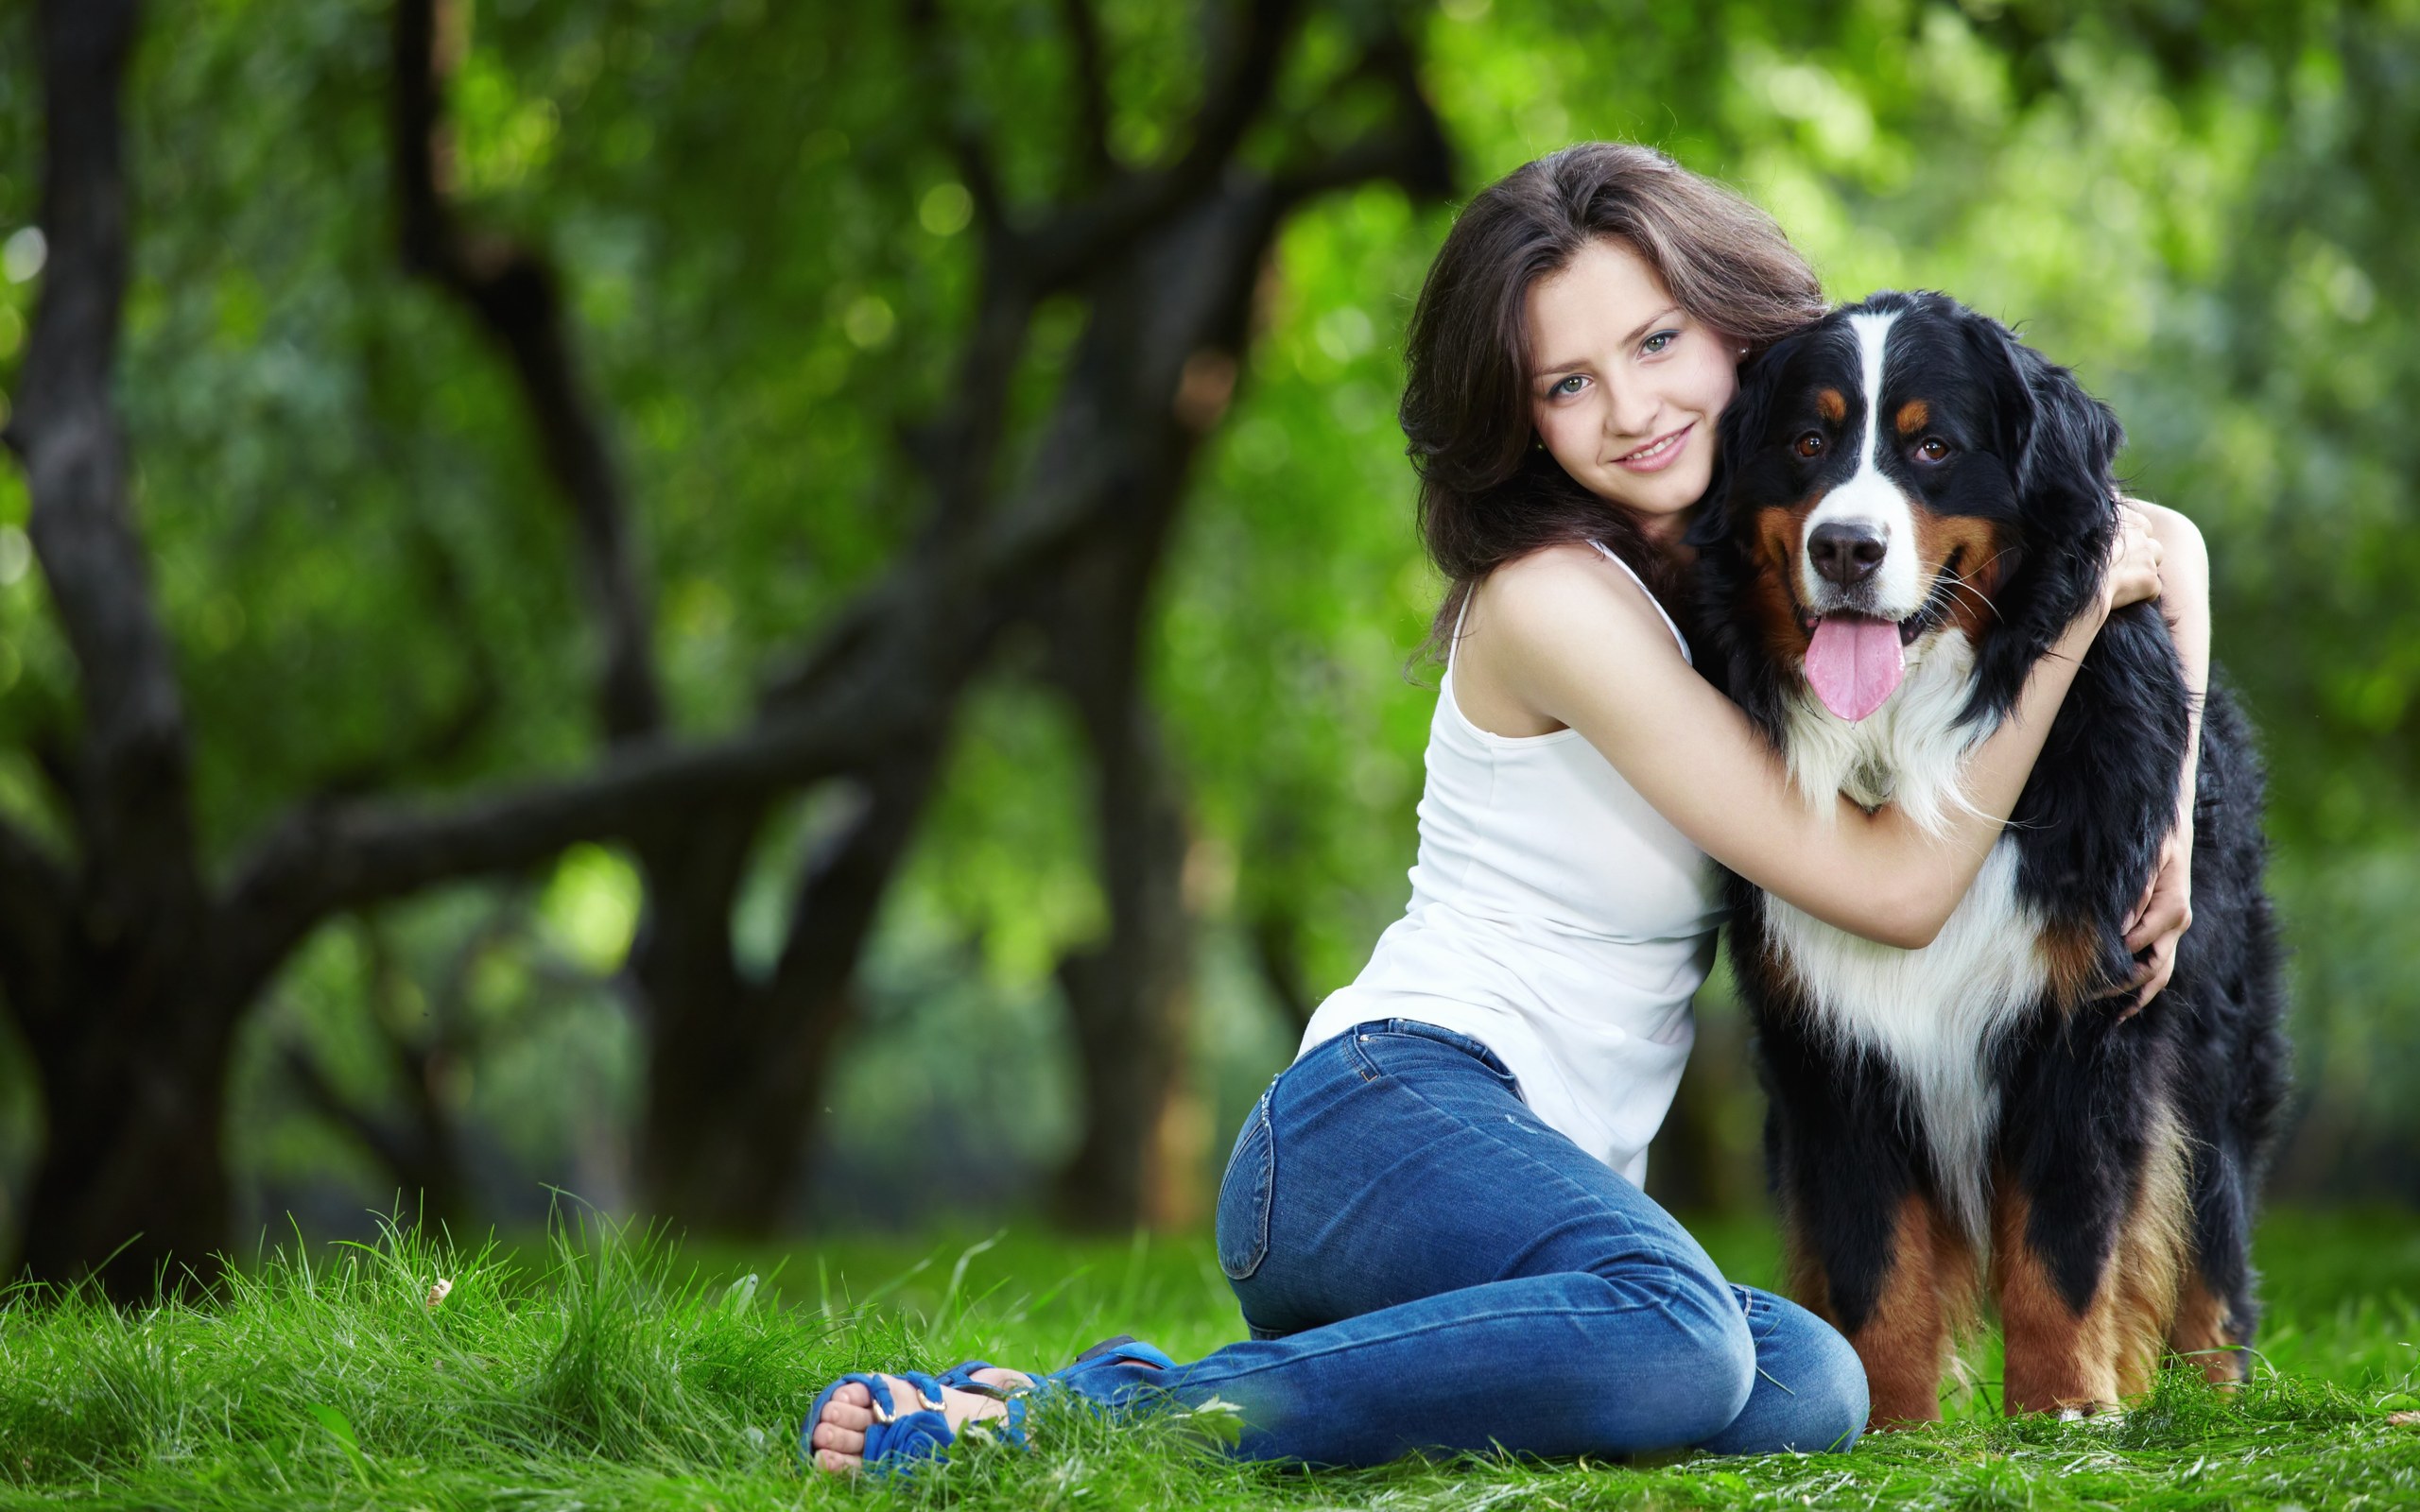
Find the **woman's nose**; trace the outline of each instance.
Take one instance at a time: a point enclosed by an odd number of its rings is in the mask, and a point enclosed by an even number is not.
[[[1658,411],[1657,400],[1644,386],[1620,384],[1609,381],[1603,386],[1606,397],[1605,419],[1609,437],[1616,438],[1633,438],[1646,439]]]

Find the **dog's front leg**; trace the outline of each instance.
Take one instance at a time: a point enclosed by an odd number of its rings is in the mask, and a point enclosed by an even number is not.
[[[1942,1387],[1950,1365],[1954,1336],[1972,1310],[1978,1269],[1973,1248],[1927,1196],[1910,1190],[1887,1219],[1887,1236],[1879,1255],[1835,1253],[1832,1266],[1801,1265],[1794,1284],[1803,1299],[1844,1332],[1866,1368],[1871,1403],[1870,1423],[1879,1429],[1940,1420]],[[1792,1253],[1819,1241],[1814,1234],[1792,1234]],[[1859,1304],[1844,1310],[1838,1301],[1844,1293]]]
[[[1931,1195],[1902,1093],[1889,1072],[1871,1059],[1806,1043],[1780,1046],[1786,1027],[1767,1029],[1766,1048],[1785,1050],[1769,1062],[1771,1118],[1792,1296],[1841,1331],[1858,1353],[1867,1372],[1873,1426],[1887,1427],[1938,1420],[1954,1332],[1972,1314],[1979,1272],[1973,1247]]]

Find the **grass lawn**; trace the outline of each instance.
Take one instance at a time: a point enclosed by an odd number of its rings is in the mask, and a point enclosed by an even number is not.
[[[2420,1508],[2420,1431],[2391,1419],[2420,1405],[2420,1220],[2409,1214],[2283,1214],[2266,1223],[2259,1245],[2272,1311],[2259,1380],[2227,1401],[2181,1370],[2123,1418],[2070,1424],[1997,1418],[1995,1358],[1984,1349],[1943,1428],[1865,1439],[1851,1455],[1678,1459],[1651,1466],[1517,1464],[1495,1458],[1310,1474],[1227,1464],[1206,1449],[1202,1424],[1168,1418],[1115,1427],[1076,1408],[1041,1412],[1041,1452],[975,1450],[908,1484],[843,1484],[801,1472],[792,1445],[798,1418],[819,1385],[842,1369],[877,1364],[942,1366],[967,1355],[1050,1366],[1102,1334],[1132,1331],[1184,1358],[1241,1336],[1239,1321],[1204,1242],[1079,1243],[1022,1230],[912,1246],[861,1241],[782,1253],[650,1246],[586,1233],[558,1246],[458,1254],[413,1237],[264,1263],[205,1304],[127,1313],[17,1293],[0,1312],[0,1506],[579,1509],[631,1505],[728,1512],[779,1506],[1530,1508],[1659,1507]],[[1760,1225],[1701,1228],[1726,1270],[1752,1282],[1772,1278],[1772,1239]],[[453,1284],[440,1306],[425,1301],[439,1275]]]

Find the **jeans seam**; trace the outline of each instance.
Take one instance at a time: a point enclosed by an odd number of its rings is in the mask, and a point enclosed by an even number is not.
[[[1265,1140],[1265,1171],[1256,1176],[1256,1238],[1251,1264],[1240,1274],[1227,1272],[1230,1281],[1249,1280],[1255,1274],[1268,1258],[1274,1194],[1274,1143],[1271,1112],[1272,1088],[1263,1093],[1254,1109],[1255,1129],[1248,1128],[1241,1144],[1248,1145],[1253,1133],[1259,1133]],[[1222,1272],[1225,1268],[1225,1256],[1219,1257]],[[1220,1198],[1224,1197],[1224,1183],[1222,1179]],[[1230,1177],[1235,1174],[1231,1160]]]
[[[1353,1026],[1340,1037],[1356,1046],[1372,1035],[1420,1040],[1468,1055],[1528,1105],[1517,1075],[1504,1064],[1495,1051],[1471,1036],[1420,1020],[1402,1018],[1370,1021]],[[1354,1050],[1357,1068],[1367,1068],[1364,1082],[1374,1081],[1387,1074],[1363,1050]],[[1397,1023],[1415,1024],[1414,1028],[1386,1027]]]
[[[1416,1338],[1422,1334],[1437,1332],[1443,1327],[1479,1322],[1495,1323],[1530,1318],[1569,1318],[1574,1312],[1567,1308],[1526,1307],[1515,1309],[1461,1314],[1443,1322],[1399,1330],[1383,1334],[1357,1338],[1298,1353],[1287,1361],[1224,1367],[1212,1378],[1216,1380],[1234,1380],[1282,1365],[1289,1366],[1340,1352]],[[1606,1312],[1663,1311],[1651,1302],[1617,1304]],[[1189,1389],[1201,1382],[1192,1366],[1185,1366],[1184,1379],[1176,1389]],[[1547,1273],[1587,1276],[1584,1272]]]
[[[1373,1085],[1385,1075],[1360,1046],[1363,1037],[1357,1026],[1340,1037],[1348,1064],[1364,1085]]]

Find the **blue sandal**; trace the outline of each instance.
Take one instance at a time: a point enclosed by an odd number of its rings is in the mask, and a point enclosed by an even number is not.
[[[1007,1402],[1007,1416],[968,1424],[968,1429],[1019,1447],[1025,1446],[1024,1422],[1029,1402],[1048,1385],[1063,1385],[1106,1366],[1122,1364],[1146,1364],[1164,1369],[1174,1368],[1174,1360],[1154,1347],[1121,1334],[1084,1349],[1067,1368],[1037,1378],[1031,1387],[1005,1389],[973,1380],[976,1372],[995,1367],[978,1359],[962,1362],[937,1376],[915,1371],[845,1373],[818,1395],[802,1422],[798,1442],[802,1457],[813,1464],[812,1433],[825,1407],[841,1385],[854,1382],[866,1385],[873,1400],[873,1422],[867,1427],[863,1462],[870,1470],[907,1471],[918,1461],[940,1458],[955,1438],[943,1413],[942,1388],[959,1389]],[[904,1378],[917,1392],[916,1409],[900,1413],[883,1374]]]

